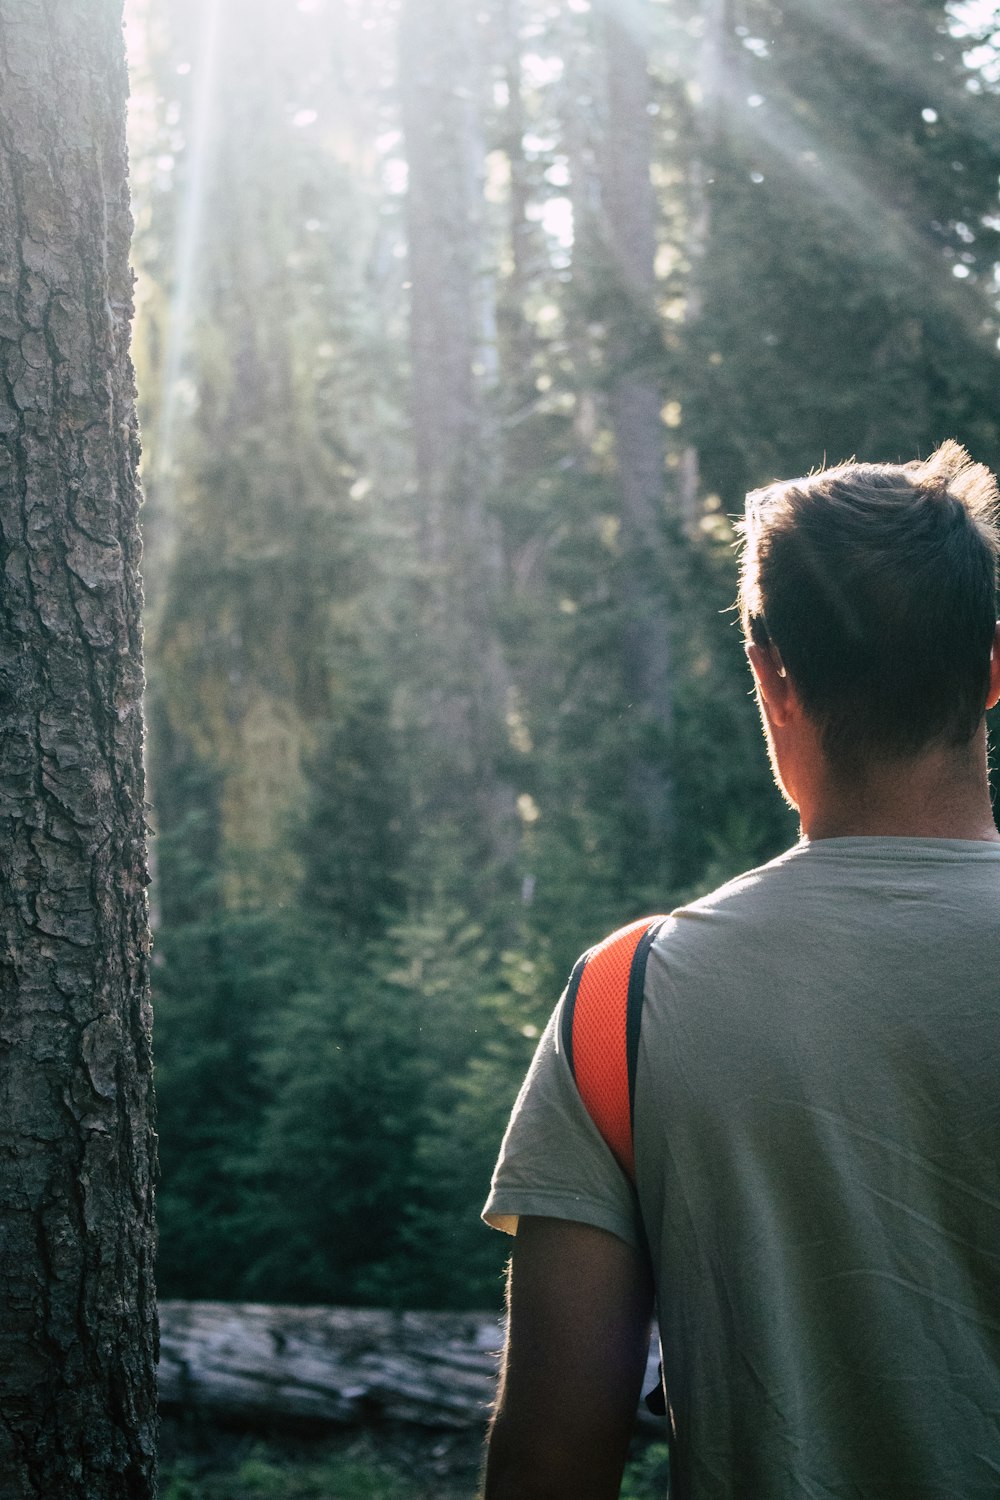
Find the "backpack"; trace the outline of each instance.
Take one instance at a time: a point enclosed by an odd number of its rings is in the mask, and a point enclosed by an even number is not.
[[[561,1041],[578,1090],[588,1113],[628,1178],[635,1186],[634,1121],[635,1085],[647,958],[650,948],[668,919],[663,915],[643,918],[619,930],[583,955],[574,968],[567,989],[561,1020]],[[659,1382],[644,1398],[649,1411],[661,1416],[667,1411],[661,1361]]]
[[[594,1124],[634,1186],[635,1177],[633,1132],[635,1082],[647,957],[651,946],[667,919],[663,916],[645,917],[615,932],[580,958],[571,975],[563,1007],[561,1041],[580,1096]]]

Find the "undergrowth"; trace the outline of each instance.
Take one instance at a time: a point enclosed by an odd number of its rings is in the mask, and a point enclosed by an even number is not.
[[[269,1443],[259,1442],[242,1453],[220,1454],[217,1460],[176,1453],[162,1464],[159,1491],[160,1500],[475,1500],[478,1483],[469,1469],[449,1474],[434,1471],[438,1466],[429,1460],[427,1473],[417,1479],[412,1458],[400,1460],[378,1453],[367,1439],[362,1439],[347,1448],[307,1455],[289,1452]],[[639,1447],[625,1470],[620,1500],[664,1500],[667,1493],[667,1450],[665,1444],[655,1443]]]

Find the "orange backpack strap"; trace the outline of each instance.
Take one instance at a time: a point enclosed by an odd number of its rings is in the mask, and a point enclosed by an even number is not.
[[[666,918],[654,915],[625,926],[583,955],[574,969],[567,989],[562,1018],[562,1042],[582,1100],[600,1133],[631,1181],[635,1179],[633,1132],[635,1082],[646,966],[649,950]]]

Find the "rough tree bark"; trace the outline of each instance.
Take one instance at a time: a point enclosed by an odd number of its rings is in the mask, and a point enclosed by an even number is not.
[[[140,1500],[155,1493],[155,1429],[151,1082],[143,799],[137,445],[129,338],[131,303],[121,0],[0,0],[0,997],[0,1497],[4,1500]]]

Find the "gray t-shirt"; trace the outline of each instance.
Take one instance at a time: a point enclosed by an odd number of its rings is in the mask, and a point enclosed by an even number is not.
[[[672,1421],[672,1494],[697,1500],[995,1500],[1000,1494],[1000,987],[992,966],[1000,949],[1000,844],[949,840],[844,838],[808,842],[672,915],[648,956],[634,1115],[637,1191],[633,1190],[583,1108],[561,1047],[557,1007],[516,1104],[483,1216],[510,1231],[521,1213],[589,1223],[650,1249]]]

